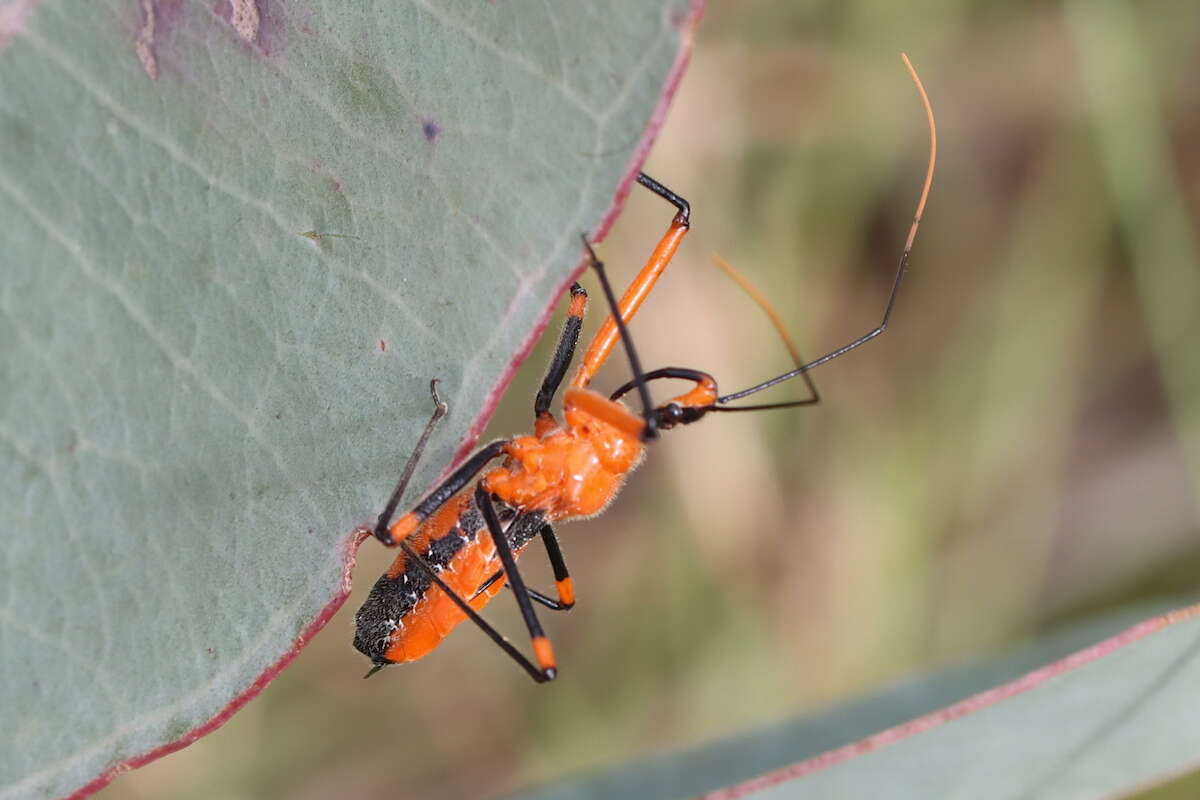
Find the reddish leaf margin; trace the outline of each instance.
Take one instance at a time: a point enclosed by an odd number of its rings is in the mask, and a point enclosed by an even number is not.
[[[1123,647],[1173,625],[1200,616],[1200,605],[1194,605],[1146,620],[1096,644],[1032,671],[1010,682],[976,694],[959,702],[844,746],[751,779],[742,783],[703,795],[697,800],[737,800],[786,782],[798,779],[963,717],[1038,686],[1049,680],[1096,661]]]

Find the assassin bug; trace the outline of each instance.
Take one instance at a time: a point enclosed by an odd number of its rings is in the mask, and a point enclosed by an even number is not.
[[[435,409],[372,532],[383,544],[402,549],[390,568],[377,582],[356,617],[355,647],[374,662],[368,677],[389,664],[416,660],[435,648],[456,625],[468,618],[539,683],[556,677],[555,655],[533,608],[535,602],[556,611],[574,606],[574,590],[552,523],[597,514],[605,508],[643,457],[645,444],[664,430],[696,422],[711,412],[750,411],[815,405],[820,398],[807,372],[878,337],[887,327],[931,186],[936,158],[936,128],[930,103],[910,61],[902,55],[927,113],[931,149],[925,180],[879,326],[864,335],[810,362],[748,388],[721,396],[713,375],[680,366],[643,371],[626,327],[674,255],[691,226],[688,202],[647,175],[639,174],[637,182],[675,207],[676,215],[651,256],[619,302],[585,234],[582,240],[611,312],[590,343],[563,397],[564,419],[560,425],[549,407],[572,361],[588,299],[578,282],[571,287],[568,315],[535,404],[534,434],[495,441],[480,449],[406,513],[391,522],[425,444],[447,408],[437,395],[437,380],[430,383]],[[531,639],[532,660],[478,614],[506,583],[511,587]],[[514,560],[536,537],[542,539],[557,585],[555,598],[527,587]],[[606,397],[588,388],[595,374],[621,340],[635,377]],[[727,405],[798,376],[807,383],[808,396],[798,400],[762,404]],[[652,405],[647,384],[662,379],[690,381],[693,388],[662,405]],[[635,391],[642,411],[634,414],[620,399]],[[778,326],[778,316],[762,296],[752,293]]]

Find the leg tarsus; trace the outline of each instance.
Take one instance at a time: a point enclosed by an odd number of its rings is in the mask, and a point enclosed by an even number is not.
[[[690,225],[690,205],[687,200],[643,172],[639,172],[637,180],[639,184],[671,203],[678,209],[678,217],[682,223]]]

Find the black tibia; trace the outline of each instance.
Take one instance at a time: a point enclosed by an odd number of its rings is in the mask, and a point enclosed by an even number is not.
[[[482,513],[484,521],[493,540],[505,574],[516,598],[519,610],[532,640],[544,639],[545,635],[538,619],[523,579],[515,563],[515,559],[507,538],[497,515],[490,496],[481,482],[477,487],[475,493],[475,501]],[[532,673],[539,682],[553,679],[557,672],[552,666],[543,670],[533,665],[521,656],[533,669]]]
[[[570,577],[559,543],[552,527],[545,523],[541,528],[540,533],[557,583]],[[572,609],[575,602],[565,603],[559,598],[554,598],[527,586],[526,590],[531,599],[552,610],[563,611]],[[500,570],[491,575],[476,591],[472,597],[483,593],[505,574]],[[520,549],[516,537],[512,536],[510,527],[509,541],[515,551]],[[520,516],[515,524],[523,522]]]
[[[422,520],[435,511],[466,485],[491,461],[501,455],[509,442],[505,440],[497,440],[480,449],[458,468],[439,486],[432,491],[412,510]]]
[[[553,399],[572,361],[582,326],[582,316],[569,314],[567,315],[556,349],[541,387],[535,399],[534,412],[536,417],[548,414]],[[586,297],[586,291],[576,282],[570,289],[571,298]]]
[[[563,581],[570,577],[558,540],[552,527],[548,523],[539,531],[553,570],[554,577],[557,583]],[[574,603],[562,606],[569,609]]]
[[[492,460],[501,455],[508,442],[507,440],[496,440],[475,453],[442,483],[433,490],[410,512],[422,521],[439,508],[465,486]],[[375,535],[385,544],[391,546],[395,544],[388,529],[392,516],[388,513],[380,517],[375,530]]]
[[[439,397],[437,391],[438,379],[433,379],[430,384],[430,392],[435,405],[434,411],[403,469],[399,480],[383,511],[378,518],[373,534],[385,544],[391,538],[387,536],[386,529],[409,482],[424,449],[438,421],[448,413],[448,407]]]
[[[639,184],[676,206],[680,220],[685,223],[690,225],[690,206],[687,200],[678,195],[660,183],[644,173],[639,173],[637,180]]]

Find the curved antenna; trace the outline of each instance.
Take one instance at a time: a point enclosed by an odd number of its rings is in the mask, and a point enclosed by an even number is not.
[[[855,340],[793,370],[749,388],[718,398],[717,403],[722,404],[751,395],[802,374],[842,355],[868,342],[883,333],[886,329],[895,304],[900,284],[906,272],[910,252],[921,221],[935,171],[937,148],[936,124],[931,104],[919,76],[905,53],[901,57],[913,80],[925,109],[929,128],[930,144],[928,165],[924,183],[887,302],[881,323],[877,327]]]

